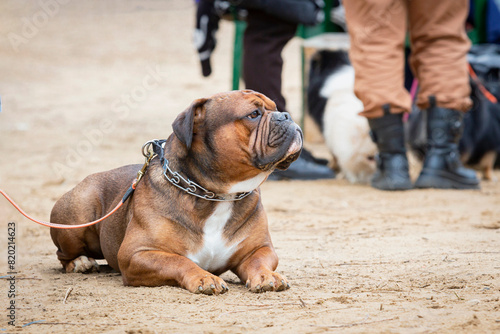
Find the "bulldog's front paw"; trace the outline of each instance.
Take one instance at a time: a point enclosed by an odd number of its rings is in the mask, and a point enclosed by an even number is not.
[[[217,295],[222,294],[228,291],[228,286],[226,282],[217,276],[214,275],[207,272],[207,273],[193,277],[189,279],[186,285],[186,289],[193,293],[200,293],[208,295]]]
[[[275,272],[267,271],[254,276],[249,278],[246,283],[246,287],[252,292],[257,293],[268,291],[282,291],[290,288],[290,285],[285,277]]]

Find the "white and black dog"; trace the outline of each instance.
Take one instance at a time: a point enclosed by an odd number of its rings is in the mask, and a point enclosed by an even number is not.
[[[370,130],[366,118],[357,114],[363,110],[362,102],[354,95],[354,70],[345,51],[319,51],[312,58],[310,71],[308,91],[308,113],[320,128],[328,148],[333,156],[336,167],[347,180],[352,183],[368,183],[376,169],[375,156],[377,149],[370,137]]]

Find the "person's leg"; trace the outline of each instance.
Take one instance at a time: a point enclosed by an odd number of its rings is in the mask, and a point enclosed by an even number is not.
[[[345,7],[347,24],[351,42],[349,53],[350,60],[355,70],[355,94],[363,102],[364,110],[361,115],[371,118],[375,118],[383,116],[382,106],[389,104],[391,113],[408,112],[411,108],[411,99],[409,93],[404,87],[404,71],[405,61],[404,46],[407,24],[406,1],[392,0],[359,0],[342,2]]]
[[[468,11],[468,0],[421,0],[409,2],[409,20],[412,54],[410,61],[413,71],[418,79],[420,86],[417,101],[418,107],[427,112],[427,152],[422,171],[414,186],[421,188],[443,188],[474,189],[479,187],[479,182],[474,171],[464,168],[459,158],[458,145],[463,129],[463,113],[469,110],[471,106],[469,77],[467,67],[467,53],[470,47],[470,43],[465,31],[465,22]]]
[[[404,87],[404,44],[406,33],[406,26],[407,14],[406,1],[392,0],[357,0],[355,1],[345,1],[346,20],[351,41],[351,45],[349,53],[352,64],[355,70],[355,94],[363,102],[364,108],[362,115],[368,118],[373,140],[377,145],[379,152],[377,159],[377,170],[371,182],[373,187],[384,190],[405,190],[411,188],[404,138],[404,132],[402,118],[402,113],[411,110],[411,97]]]
[[[297,25],[292,23],[287,22],[258,10],[248,9],[247,26],[244,34],[243,73],[243,77],[246,89],[251,89],[262,93],[274,101],[280,111],[286,111],[286,102],[281,90],[282,86],[282,72],[283,62],[281,53],[286,43],[294,37],[297,29]]]
[[[467,53],[471,45],[465,30],[465,22],[469,7],[469,0],[420,0],[408,2],[409,10],[409,28],[412,53],[410,57],[410,63],[413,72],[419,81],[419,90],[416,103],[419,108],[423,110],[429,107],[429,96],[435,96],[438,107],[464,111],[468,111],[471,107],[469,78],[467,64]]]

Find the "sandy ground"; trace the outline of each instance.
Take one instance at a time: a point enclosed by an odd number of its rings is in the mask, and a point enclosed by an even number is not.
[[[481,191],[446,191],[428,190],[388,193],[339,180],[309,182],[293,181],[267,182],[262,186],[263,200],[269,216],[271,234],[280,260],[278,270],[289,278],[293,288],[285,292],[252,294],[230,273],[221,275],[231,287],[229,293],[218,297],[194,295],[175,287],[145,288],[124,287],[119,274],[106,270],[97,274],[62,274],[48,230],[25,219],[4,200],[0,198],[0,331],[35,333],[95,332],[116,333],[283,333],[351,332],[382,333],[491,333],[500,331],[500,184],[483,182]],[[202,78],[191,40],[194,23],[194,5],[188,0],[108,1],[27,1],[3,0],[0,4],[0,91],[2,102],[0,117],[0,185],[32,215],[47,221],[54,202],[88,174],[132,163],[142,163],[141,145],[149,139],[167,137],[171,132],[171,121],[196,98],[230,89],[232,23],[222,22],[211,78]],[[285,92],[294,117],[300,117],[299,39],[286,47]],[[7,324],[10,285],[7,279],[8,222],[16,222],[16,328]],[[316,152],[325,151],[321,145],[315,145]]]

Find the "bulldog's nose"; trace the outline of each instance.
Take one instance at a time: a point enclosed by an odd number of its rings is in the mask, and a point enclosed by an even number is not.
[[[287,112],[282,112],[278,111],[273,113],[273,120],[278,121],[284,121],[291,120],[291,115]]]

